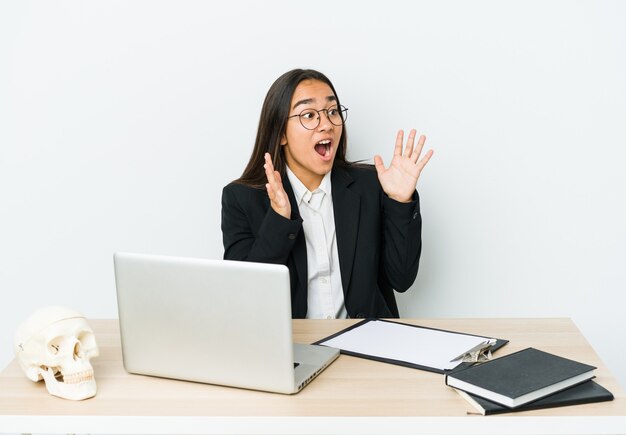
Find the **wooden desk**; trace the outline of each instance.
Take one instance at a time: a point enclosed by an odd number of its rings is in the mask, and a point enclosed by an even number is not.
[[[343,355],[298,395],[290,396],[126,374],[122,366],[118,324],[116,320],[91,320],[102,355],[93,360],[98,387],[98,396],[78,403],[48,396],[42,381],[36,384],[26,379],[14,360],[0,375],[0,432],[96,433],[279,434],[344,434],[351,433],[374,434],[442,434],[455,433],[478,434],[533,433],[575,434],[626,433],[626,395],[570,319],[437,319],[405,320],[416,324],[509,339],[510,343],[498,352],[499,356],[531,346],[597,366],[597,382],[615,394],[615,401],[485,417],[467,414],[472,408],[451,389],[445,386],[442,375]],[[312,342],[352,324],[353,320],[294,320],[294,339],[299,342]]]

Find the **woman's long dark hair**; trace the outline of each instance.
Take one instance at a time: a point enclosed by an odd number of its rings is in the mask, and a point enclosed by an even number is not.
[[[272,157],[274,167],[284,180],[286,174],[286,161],[281,140],[285,133],[293,94],[299,83],[305,80],[318,80],[328,85],[337,99],[337,105],[341,104],[333,85],[325,75],[317,71],[309,69],[294,69],[280,76],[272,85],[267,94],[262,107],[254,148],[249,161],[242,175],[235,182],[247,185],[255,188],[264,189],[267,181],[264,168],[264,153],[269,152]],[[346,165],[346,130],[344,125],[337,149],[334,164]]]

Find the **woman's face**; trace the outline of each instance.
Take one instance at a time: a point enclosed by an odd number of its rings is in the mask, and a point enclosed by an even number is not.
[[[327,111],[319,112],[319,125],[311,130],[304,127],[297,116],[289,118],[285,134],[282,141],[287,165],[310,191],[315,190],[320,184],[325,174],[331,171],[342,131],[343,125],[337,126],[330,122]],[[337,105],[336,98],[332,90],[326,83],[316,80],[304,80],[297,85],[292,98],[289,115],[298,115],[305,109],[313,109],[317,110],[328,109]]]

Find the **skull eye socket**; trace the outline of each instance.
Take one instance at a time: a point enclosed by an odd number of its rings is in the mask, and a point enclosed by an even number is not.
[[[81,348],[81,344],[80,341],[78,341],[74,344],[73,355],[74,359],[80,358],[84,357],[84,355]]]
[[[47,348],[47,352],[52,355],[56,355],[60,352],[62,343],[63,337],[58,337],[49,341],[46,348]]]
[[[86,349],[88,353],[90,349],[94,349],[96,346],[95,338],[93,333],[89,331],[85,331],[78,334],[78,338],[79,344],[77,347],[81,357],[85,353],[80,349],[82,348]],[[76,347],[75,352],[76,354]]]

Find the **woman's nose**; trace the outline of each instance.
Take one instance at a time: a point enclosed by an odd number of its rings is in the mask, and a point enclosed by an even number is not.
[[[323,111],[323,114],[319,113],[320,120],[318,128],[319,131],[325,131],[333,128],[333,124],[330,121],[330,119],[327,111]]]

